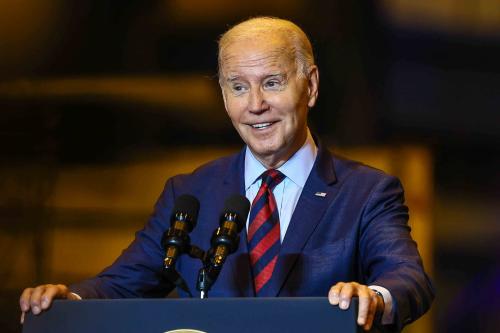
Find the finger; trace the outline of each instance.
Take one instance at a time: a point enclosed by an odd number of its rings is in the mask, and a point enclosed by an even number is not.
[[[26,288],[22,293],[19,300],[20,307],[22,312],[25,312],[29,310],[30,308],[30,303],[31,295],[34,289],[32,288]]]
[[[357,321],[358,325],[362,326],[366,324],[367,318],[370,310],[371,302],[372,301],[371,296],[372,296],[368,288],[367,288],[363,286],[358,286],[356,292],[355,292],[357,295],[359,300]]]
[[[43,285],[39,286],[34,289],[31,295],[30,302],[30,306],[33,314],[38,315],[41,311],[41,297],[47,286]]]
[[[330,304],[334,305],[338,305],[340,300],[340,292],[342,288],[345,283],[343,282],[338,282],[337,284],[331,287],[329,292],[328,297]]]
[[[41,309],[45,310],[49,308],[51,303],[54,298],[64,298],[65,291],[65,287],[61,285],[50,285],[45,288],[45,289],[42,295],[41,296]]]
[[[22,312],[21,314],[20,323],[23,324],[24,322],[25,312]]]
[[[366,330],[370,330],[374,320],[379,300],[377,295],[373,295],[371,298],[371,300],[367,317],[366,322],[363,327],[365,331]]]
[[[350,302],[354,292],[354,289],[357,284],[352,282],[350,283],[344,284],[340,292],[340,302],[339,307],[344,310],[349,308]]]

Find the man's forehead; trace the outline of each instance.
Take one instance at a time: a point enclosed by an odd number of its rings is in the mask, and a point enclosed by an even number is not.
[[[254,67],[258,66],[269,67],[282,67],[287,62],[286,60],[291,57],[286,55],[286,53],[279,50],[271,50],[253,49],[239,50],[235,49],[233,53],[228,53],[223,59],[223,65],[228,68],[241,67]]]
[[[230,54],[235,51],[239,52],[238,51],[246,49],[255,49],[266,50],[270,52],[292,48],[293,46],[291,42],[283,35],[270,32],[272,33],[266,34],[262,33],[242,36],[237,36],[230,38],[222,51],[223,55]]]
[[[225,73],[226,78],[230,76],[235,76],[239,72],[248,69],[254,69],[258,68],[262,71],[267,72],[267,75],[282,74],[294,64],[294,49],[285,43],[271,39],[250,40],[245,39],[236,41],[226,47],[221,57],[221,68]]]
[[[274,57],[260,58],[253,58],[249,60],[240,59],[239,61],[233,60],[228,60],[222,66],[222,73],[226,81],[231,81],[253,77],[256,78],[264,78],[273,76],[286,77],[290,74],[289,73],[295,70],[294,64],[289,61],[283,61],[283,59],[278,56],[272,56]]]

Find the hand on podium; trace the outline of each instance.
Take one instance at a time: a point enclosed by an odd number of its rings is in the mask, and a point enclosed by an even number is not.
[[[81,300],[78,296],[70,292],[67,286],[60,284],[55,285],[51,284],[44,284],[46,285],[41,285],[34,288],[26,288],[21,295],[19,303],[22,312],[21,317],[21,324],[23,324],[25,314],[31,309],[32,313],[36,315],[49,308],[53,299],[58,299]]]
[[[339,305],[340,308],[344,310],[349,307],[351,298],[356,295],[359,299],[358,313],[357,324],[363,327],[364,330],[369,330],[372,326],[374,319],[377,314],[382,314],[384,310],[384,302],[383,297],[367,286],[354,282],[340,282],[330,288],[328,296],[329,302],[333,305]]]

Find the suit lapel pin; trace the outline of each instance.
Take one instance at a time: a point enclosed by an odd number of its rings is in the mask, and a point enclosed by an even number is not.
[[[315,196],[322,197],[326,197],[327,193],[325,192],[317,192],[316,191]]]

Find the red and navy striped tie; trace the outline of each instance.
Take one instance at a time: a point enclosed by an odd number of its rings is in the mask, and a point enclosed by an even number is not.
[[[262,184],[252,204],[249,221],[248,234],[248,245],[254,280],[255,291],[257,296],[269,281],[272,275],[278,256],[280,248],[280,227],[278,210],[272,190],[286,177],[279,170],[270,169],[261,174]]]

